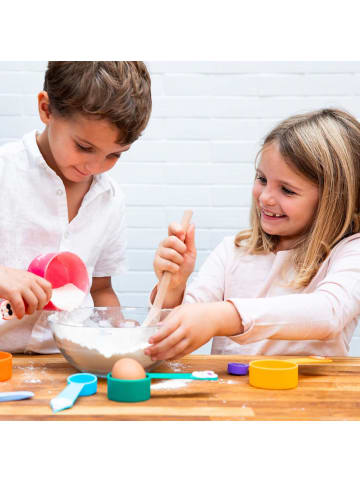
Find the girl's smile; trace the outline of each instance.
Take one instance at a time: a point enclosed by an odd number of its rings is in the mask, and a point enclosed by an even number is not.
[[[261,209],[261,215],[265,220],[274,221],[282,219],[284,219],[286,216],[282,214],[271,213],[273,212],[263,209]]]
[[[258,209],[262,229],[268,234],[279,236],[278,249],[284,250],[292,248],[300,238],[310,227],[313,221],[318,201],[318,186],[298,173],[283,157],[280,153],[276,143],[272,143],[264,147],[257,171],[256,178],[253,188],[253,197]]]

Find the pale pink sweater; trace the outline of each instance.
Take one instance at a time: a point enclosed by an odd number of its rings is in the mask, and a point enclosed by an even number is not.
[[[349,344],[360,314],[360,234],[356,234],[339,242],[333,249],[309,285],[304,289],[296,291],[288,288],[280,274],[290,252],[286,251],[265,255],[249,255],[234,245],[234,237],[226,237],[208,257],[194,280],[186,289],[184,303],[207,302],[231,300],[237,309],[243,321],[244,333],[233,337],[214,337],[211,354],[278,355],[307,355],[340,356],[347,355]],[[286,274],[291,277],[292,268]]]

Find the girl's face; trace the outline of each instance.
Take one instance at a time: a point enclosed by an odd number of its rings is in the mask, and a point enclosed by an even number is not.
[[[299,174],[286,163],[279,151],[276,143],[272,143],[264,147],[253,187],[253,198],[260,213],[261,227],[267,234],[279,236],[278,250],[284,250],[291,249],[302,235],[307,232],[313,221],[319,198],[318,186]]]
[[[42,132],[38,138],[39,147],[48,165],[64,180],[76,183],[90,181],[93,175],[102,173],[112,168],[118,160],[122,153],[129,149],[131,145],[122,145],[117,142],[119,132],[109,121],[89,118],[79,114],[66,118],[51,113],[47,110],[45,98],[45,109],[39,113],[47,128]]]

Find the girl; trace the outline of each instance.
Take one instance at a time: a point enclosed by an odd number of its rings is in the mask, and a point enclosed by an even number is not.
[[[154,259],[155,273],[159,279],[165,270],[172,272],[173,276],[164,307],[175,308],[159,331],[148,340],[151,345],[145,352],[155,360],[178,358],[190,353],[213,338],[212,354],[313,355],[342,356],[346,354],[360,313],[360,210],[359,202],[360,174],[360,124],[350,115],[339,110],[325,109],[288,118],[272,130],[264,141],[253,187],[253,198],[250,229],[224,239],[210,255],[200,270],[196,279],[186,288],[186,282],[194,268],[196,256],[193,225],[184,233],[179,224],[169,225],[169,236],[159,246]],[[152,302],[156,292],[155,288],[151,297]]]

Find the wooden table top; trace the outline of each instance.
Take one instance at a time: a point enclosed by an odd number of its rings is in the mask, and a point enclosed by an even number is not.
[[[299,384],[297,388],[289,390],[268,390],[256,388],[249,385],[247,376],[232,376],[227,373],[227,362],[245,362],[253,359],[270,358],[258,356],[254,357],[206,355],[194,355],[185,357],[180,360],[162,363],[155,371],[164,372],[191,372],[197,370],[214,370],[219,376],[218,381],[198,381],[160,380],[152,381],[151,396],[149,401],[133,403],[121,403],[108,400],[106,380],[98,378],[98,393],[89,397],[79,397],[72,408],[53,414],[49,402],[66,386],[66,377],[76,372],[60,354],[55,355],[14,355],[12,379],[0,383],[0,391],[28,390],[34,392],[34,398],[26,400],[0,403],[0,420],[151,420],[155,421],[166,420],[360,420],[360,358],[333,358],[333,364],[307,367],[299,367]],[[273,358],[291,359],[291,357],[277,357]]]

